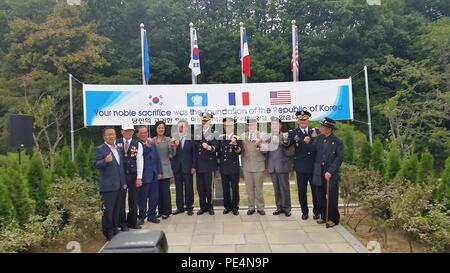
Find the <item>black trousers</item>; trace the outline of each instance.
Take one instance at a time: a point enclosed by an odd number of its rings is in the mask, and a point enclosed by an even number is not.
[[[328,220],[332,220],[335,224],[339,224],[340,218],[338,207],[339,183],[339,177],[332,177],[330,184],[329,200],[328,209]],[[317,186],[317,188],[319,199],[319,204],[321,216],[321,219],[326,220],[326,206],[327,202],[326,197],[326,182],[323,178],[322,186]]]
[[[223,192],[224,204],[224,208],[228,210],[238,210],[239,208],[239,199],[240,201],[239,192],[239,173],[231,174],[223,174],[222,172],[221,176]]]
[[[159,185],[159,189],[158,210],[158,214],[163,215],[169,216],[172,213],[171,208],[171,203],[170,182],[170,178],[166,178],[158,181]]]
[[[175,174],[176,196],[176,203],[177,209],[181,211],[186,210],[188,211],[193,210],[194,197],[193,184],[193,178],[192,174],[178,173]]]
[[[136,175],[126,175],[126,179],[127,189],[123,190],[121,196],[121,203],[120,212],[119,227],[135,227],[137,223],[138,196],[138,189],[136,186]],[[125,207],[127,192],[128,194],[128,214],[126,214],[126,205]]]
[[[212,201],[212,172],[205,172],[201,173],[197,173],[197,189],[199,196],[200,209],[204,211],[208,211],[213,210]]]
[[[302,214],[308,214],[309,212],[307,197],[307,190],[308,180],[309,182],[312,194],[313,210],[314,215],[318,215],[320,214],[319,205],[319,198],[316,191],[315,187],[312,184],[312,177],[313,177],[312,173],[304,173],[296,172],[297,183],[298,191],[298,196],[301,207]]]
[[[116,191],[106,192],[100,193],[102,200],[102,209],[103,213],[102,220],[102,229],[103,233],[107,239],[112,238],[114,230],[118,226],[119,220],[119,215],[121,196],[121,190]]]

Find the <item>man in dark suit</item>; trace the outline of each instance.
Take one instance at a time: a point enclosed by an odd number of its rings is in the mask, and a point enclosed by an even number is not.
[[[156,143],[154,143],[148,134],[148,129],[144,126],[138,126],[138,138],[143,146],[143,153],[144,163],[142,185],[139,191],[139,203],[138,224],[142,225],[146,217],[149,222],[156,223],[160,223],[160,221],[157,217],[156,211],[159,199],[159,181],[162,177],[162,164],[157,149]]]
[[[217,168],[217,156],[218,144],[211,123],[212,115],[208,113],[202,113],[201,116],[202,126],[194,133],[195,145],[195,160],[194,164],[197,177],[197,189],[199,196],[200,210],[197,212],[197,216],[207,212],[211,215],[215,215],[212,203],[212,174]]]
[[[288,147],[282,143],[283,139],[288,139],[288,133],[282,133],[282,120],[275,116],[271,116],[271,134],[266,137],[265,143],[261,144],[261,151],[267,153],[266,168],[271,177],[274,189],[275,200],[277,209],[273,213],[273,215],[277,215],[284,213],[286,217],[291,217],[291,201],[290,190],[289,173],[291,169],[287,156],[287,151]]]
[[[313,139],[317,137],[320,133],[316,128],[309,128],[309,119],[312,115],[307,111],[298,111],[296,115],[298,123],[298,127],[290,131],[288,137],[289,138],[287,142],[289,146],[293,145],[295,149],[294,160],[294,169],[296,172],[298,192],[298,196],[301,207],[302,215],[302,220],[307,220],[309,212],[307,198],[307,186],[309,181],[311,189],[313,202],[313,219],[319,219],[318,197],[314,187],[311,185],[314,159]],[[306,143],[305,140],[309,140],[309,143]]]
[[[143,145],[137,140],[132,138],[134,131],[134,127],[131,122],[123,123],[121,133],[123,138],[117,140],[116,143],[118,147],[122,148],[124,160],[123,166],[125,171],[126,179],[127,189],[123,191],[122,195],[120,215],[119,225],[122,231],[125,231],[129,228],[138,229],[142,228],[137,223],[138,190],[142,185],[143,163]],[[125,205],[127,193],[128,191],[128,214],[126,214]]]
[[[175,215],[186,211],[189,216],[193,215],[194,192],[193,189],[193,175],[195,172],[195,168],[194,164],[195,158],[194,141],[191,140],[191,136],[188,133],[189,123],[185,120],[180,120],[177,124],[177,132],[174,134],[176,139],[175,144],[177,147],[175,156],[172,159],[171,165],[174,173],[176,189],[176,201],[177,209],[172,213]]]
[[[225,134],[219,136],[219,149],[218,153],[220,161],[220,169],[223,192],[224,200],[224,209],[223,213],[227,214],[232,211],[235,216],[239,215],[239,178],[240,174],[239,159],[242,149],[242,142],[237,135],[234,135],[234,128],[235,120],[232,118],[224,118],[223,123],[225,131]]]
[[[118,232],[117,227],[119,223],[119,214],[121,195],[122,190],[126,188],[124,168],[120,165],[124,163],[121,149],[115,145],[116,137],[115,129],[111,127],[107,127],[103,131],[104,144],[96,147],[93,154],[93,165],[100,170],[99,185],[99,189],[103,204],[102,231],[105,236],[109,241]]]
[[[321,224],[326,223],[326,227],[329,228],[339,224],[340,217],[338,209],[339,169],[344,157],[344,149],[342,141],[336,137],[334,133],[333,133],[336,123],[332,118],[325,118],[322,122],[320,128],[321,134],[314,143],[315,149],[315,158],[313,176],[313,185],[318,187],[316,189],[318,193],[321,218],[317,223]],[[328,222],[326,221],[327,205],[326,191],[327,189],[327,180],[330,180],[330,186],[328,198]]]

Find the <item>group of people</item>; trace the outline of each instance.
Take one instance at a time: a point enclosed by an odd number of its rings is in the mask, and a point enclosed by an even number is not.
[[[236,120],[232,118],[223,118],[223,131],[218,132],[211,123],[213,116],[208,113],[201,113],[201,126],[191,134],[190,126],[186,120],[180,120],[169,138],[166,132],[166,124],[160,120],[154,125],[156,137],[150,138],[147,126],[137,126],[136,133],[137,139],[133,138],[135,129],[132,123],[123,123],[121,132],[122,138],[116,140],[116,130],[112,127],[103,128],[104,143],[94,149],[94,165],[100,170],[99,187],[103,203],[102,231],[108,240],[120,231],[126,231],[130,228],[140,229],[146,220],[153,223],[160,223],[159,218],[166,219],[172,214],[186,213],[191,217],[194,213],[194,198],[193,175],[196,174],[196,185],[200,207],[196,215],[206,214],[215,215],[212,199],[212,182],[215,172],[220,172],[223,194],[223,214],[239,215],[239,183],[241,167],[243,172],[248,200],[247,215],[259,214],[265,216],[265,206],[263,190],[263,181],[266,174],[270,174],[273,185],[276,204],[274,215],[283,214],[287,217],[291,216],[291,204],[289,174],[291,170],[287,154],[288,149],[293,146],[295,150],[293,163],[297,178],[298,194],[303,220],[308,219],[307,185],[310,184],[313,202],[313,217],[320,224],[325,224],[329,227],[339,224],[338,199],[339,168],[343,160],[343,144],[333,133],[336,124],[334,120],[326,117],[321,123],[320,130],[309,127],[310,112],[304,111],[297,112],[298,127],[288,132],[282,132],[282,121],[277,117],[270,118],[270,133],[258,131],[257,118],[248,118],[245,131],[239,135],[235,134]],[[176,209],[172,212],[170,185],[171,178],[175,179],[176,197]],[[128,199],[128,214],[125,204]]]

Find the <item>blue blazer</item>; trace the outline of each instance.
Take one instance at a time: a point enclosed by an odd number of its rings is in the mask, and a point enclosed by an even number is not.
[[[93,162],[94,166],[100,170],[99,185],[99,189],[100,193],[106,192],[117,191],[123,188],[125,181],[125,173],[122,164],[124,164],[123,151],[118,147],[118,152],[120,159],[120,166],[113,155],[113,162],[105,163],[104,159],[108,154],[112,153],[111,149],[105,144],[97,146],[94,150],[93,157]]]
[[[193,140],[185,140],[185,142],[183,148],[181,148],[181,143],[178,145],[175,156],[172,159],[171,163],[173,172],[176,173],[191,174],[191,169],[197,167],[194,165],[195,157],[195,144]]]
[[[151,148],[148,148],[145,143],[141,145],[144,147],[143,151],[144,165],[143,176],[143,180],[142,178],[143,183],[148,183],[157,182],[157,175],[159,174],[163,174],[162,165],[157,149],[156,143],[152,144]]]

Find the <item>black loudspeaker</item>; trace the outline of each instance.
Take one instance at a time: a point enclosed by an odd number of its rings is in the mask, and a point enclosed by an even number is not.
[[[120,232],[111,239],[100,252],[103,253],[167,253],[168,249],[168,245],[166,237],[164,232],[160,230],[155,230],[142,229],[138,230],[131,230],[127,232]]]
[[[15,149],[21,149],[32,148],[32,144],[33,140],[32,136],[33,126],[33,117],[26,115],[10,115],[8,122],[8,147]]]

